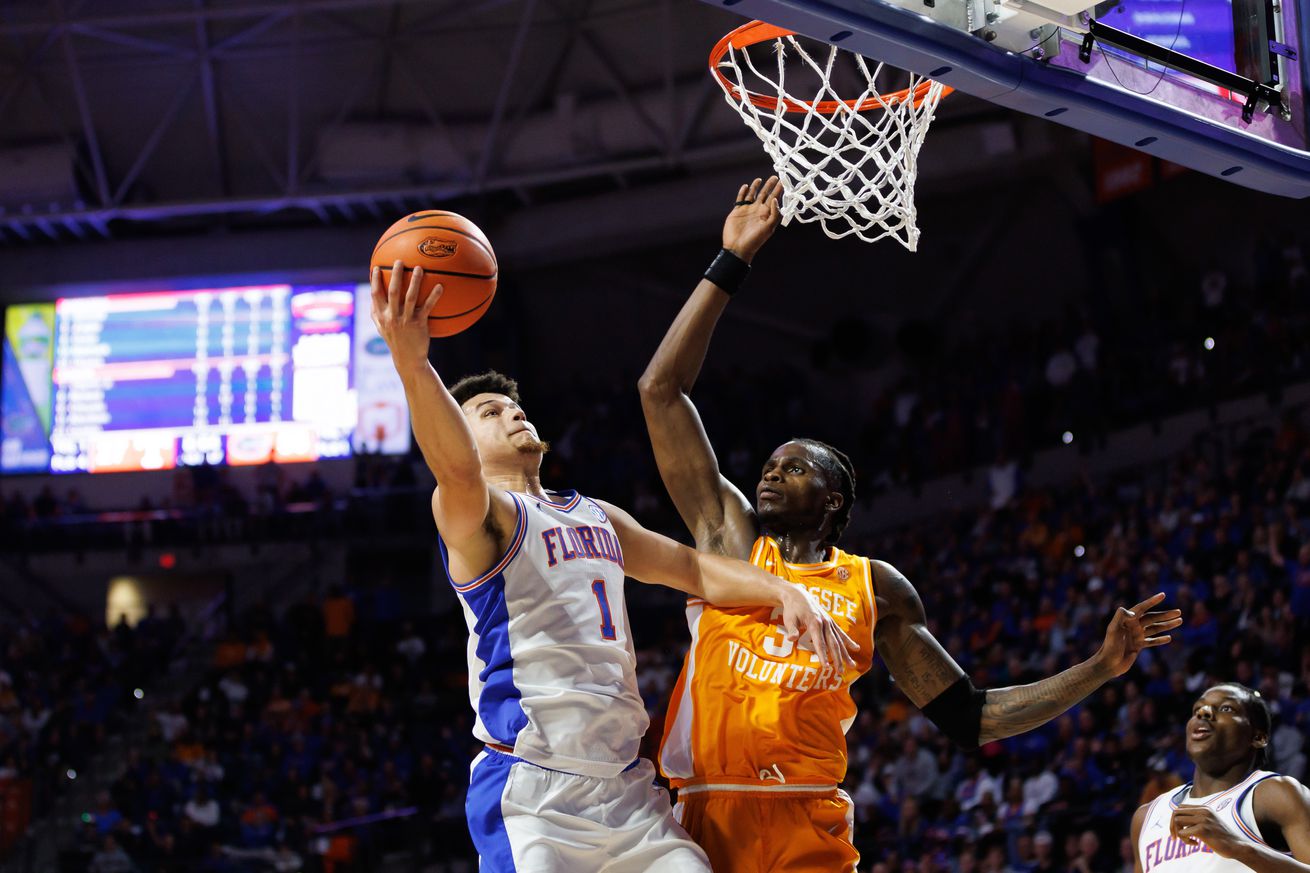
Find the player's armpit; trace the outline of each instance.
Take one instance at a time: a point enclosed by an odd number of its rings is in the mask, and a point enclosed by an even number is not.
[[[509,546],[509,533],[515,529],[518,510],[513,500],[504,492],[482,483],[482,501],[448,486],[439,486],[434,490],[431,502],[434,520],[449,553],[449,570],[453,583],[462,584],[477,578],[491,569]]]

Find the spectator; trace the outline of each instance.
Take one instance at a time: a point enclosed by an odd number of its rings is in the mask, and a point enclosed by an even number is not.
[[[329,641],[340,644],[350,637],[355,623],[355,610],[353,601],[346,597],[340,586],[333,586],[330,590],[329,596],[324,602],[322,608],[325,632]]]
[[[117,842],[113,834],[106,834],[103,839],[102,848],[92,857],[88,870],[92,873],[135,873],[137,868],[128,855]]]
[[[221,819],[221,810],[219,804],[210,794],[208,786],[202,783],[196,789],[195,796],[186,803],[184,809],[185,817],[198,827],[205,830],[213,830],[219,826]]]
[[[926,749],[922,748],[913,736],[905,738],[901,757],[894,766],[893,771],[897,796],[904,798],[926,798],[939,773],[935,756]]]

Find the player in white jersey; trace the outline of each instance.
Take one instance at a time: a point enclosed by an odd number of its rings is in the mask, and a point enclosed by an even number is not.
[[[720,605],[772,605],[782,609],[788,634],[814,649],[825,667],[842,670],[857,649],[810,594],[744,562],[700,553],[644,529],[619,508],[569,492],[544,490],[538,474],[546,446],[519,406],[516,383],[495,372],[465,379],[447,390],[428,360],[428,315],[441,293],[439,286],[422,301],[420,269],[403,288],[403,265],[397,261],[386,289],[376,268],[372,276],[373,318],[404,385],[418,444],[437,481],[431,504],[446,572],[459,595],[469,629],[470,699],[476,714],[474,733],[487,747],[473,762],[466,811],[482,871],[598,873],[709,871],[707,858],[674,820],[667,795],[654,784],[654,767],[636,754],[649,722],[638,691],[623,588],[624,576],[666,585]]]
[[[1223,873],[1253,870],[1262,873],[1310,873],[1310,795],[1297,780],[1260,769],[1268,749],[1271,722],[1269,708],[1257,692],[1236,683],[1212,686],[1195,702],[1187,727],[1186,750],[1194,765],[1193,781],[1167,792],[1137,810],[1131,824],[1136,873]]]

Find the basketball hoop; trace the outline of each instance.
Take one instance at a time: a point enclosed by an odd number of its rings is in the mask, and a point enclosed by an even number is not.
[[[940,99],[953,89],[911,72],[906,88],[881,94],[878,81],[892,76],[891,69],[831,45],[825,63],[820,63],[801,45],[794,32],[755,20],[727,34],[712,50],[708,63],[728,102],[762,141],[784,188],[781,209],[783,221],[820,222],[827,236],[840,238],[853,234],[870,243],[890,235],[914,252],[919,237],[913,196],[918,153]],[[838,57],[851,57],[864,90],[856,98],[842,98],[832,80]],[[788,55],[794,56],[803,75],[819,77],[815,95],[807,100],[787,92]],[[771,41],[777,60],[776,77],[760,72],[746,48]]]

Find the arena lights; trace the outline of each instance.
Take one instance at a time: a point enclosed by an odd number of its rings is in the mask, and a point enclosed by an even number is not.
[[[1070,431],[1064,431],[1061,438],[1064,445],[1071,445],[1074,440],[1074,434]]]
[[[71,781],[77,779],[77,773],[75,769],[69,768],[66,772],[66,777]]]
[[[1073,551],[1075,557],[1081,558],[1085,555],[1086,551],[1083,545],[1076,545]]]
[[[144,694],[143,689],[139,688],[134,688],[133,695],[136,700],[141,700],[144,698]]]
[[[1213,337],[1206,337],[1203,342],[1203,346],[1205,350],[1210,351],[1214,349],[1215,345],[1215,341]]]

